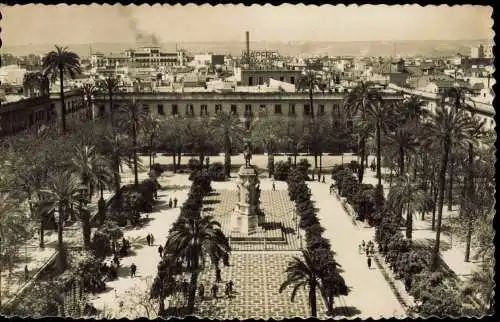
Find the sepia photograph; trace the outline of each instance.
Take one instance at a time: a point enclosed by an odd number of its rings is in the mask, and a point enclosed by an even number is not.
[[[286,320],[295,318],[342,319],[481,317],[495,314],[495,176],[494,41],[492,7],[475,5],[436,6],[404,5],[179,5],[37,4],[1,5],[0,126],[0,313],[1,317],[127,319],[185,318]]]

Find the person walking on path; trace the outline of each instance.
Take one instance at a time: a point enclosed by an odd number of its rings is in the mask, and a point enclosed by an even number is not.
[[[25,281],[28,281],[29,279],[29,272],[28,267],[26,264],[24,269],[25,273]]]
[[[200,282],[199,289],[199,296],[202,301],[204,298],[204,290],[205,292],[204,285],[201,283]]]
[[[148,246],[151,246],[151,236],[149,233],[146,238]]]
[[[276,191],[276,188],[274,180],[272,183],[272,191]]]
[[[212,295],[213,298],[216,299],[217,299],[217,294],[218,288],[217,284],[214,284],[211,289]]]
[[[229,285],[229,283],[227,283],[225,289],[225,294],[230,300],[231,296],[231,293]]]
[[[325,180],[325,176],[323,175],[322,179],[322,183],[323,183],[327,182]]]
[[[154,238],[153,234],[150,234],[151,246],[154,246]]]
[[[164,250],[162,246],[161,245],[158,247],[158,251],[161,258],[162,257],[163,251]]]
[[[216,270],[216,283],[220,283],[221,281],[221,272],[220,268],[217,267]]]
[[[371,256],[368,256],[367,259],[367,264],[369,269],[371,269]]]
[[[172,208],[172,202],[173,204],[172,199],[173,198],[169,198],[169,203],[168,204],[169,208]]]
[[[228,283],[229,290],[232,294],[233,290],[233,282],[231,279]]]
[[[136,275],[137,266],[133,263],[132,263],[130,267],[131,274],[131,278],[135,277]]]
[[[333,194],[334,186],[333,182],[330,186],[330,194]]]
[[[177,205],[178,201],[176,197],[175,196],[173,201],[174,203],[174,208],[177,208]]]

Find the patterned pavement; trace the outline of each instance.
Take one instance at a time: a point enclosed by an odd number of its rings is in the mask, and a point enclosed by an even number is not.
[[[304,318],[310,317],[310,310],[308,304],[308,291],[301,288],[297,294],[294,302],[290,302],[291,287],[287,288],[283,293],[279,294],[279,287],[286,277],[285,269],[294,256],[300,256],[300,252],[268,251],[270,252],[232,252],[229,267],[221,267],[222,273],[222,282],[218,284],[219,288],[217,299],[212,298],[210,290],[215,281],[215,270],[206,268],[202,273],[199,280],[205,287],[205,298],[202,302],[198,297],[198,302],[196,315],[206,318],[221,319],[271,319],[269,318],[280,319],[299,317]],[[317,302],[318,318],[325,319],[324,308],[320,294],[318,293]],[[230,279],[234,284],[232,297],[228,298],[224,293],[225,285]]]
[[[276,191],[263,190],[261,193],[261,208],[265,215],[265,227],[272,230],[281,229],[286,240],[286,243],[274,243],[266,242],[249,244],[235,243],[231,243],[231,246],[234,251],[264,251],[268,250],[295,251],[300,250],[301,244],[300,239],[297,235],[295,216],[295,208],[294,203],[290,201],[286,190]],[[237,191],[229,190],[217,189],[214,194],[205,198],[204,203],[204,207],[205,211],[212,214],[219,221],[226,236],[230,236],[230,231],[231,215],[238,200]]]

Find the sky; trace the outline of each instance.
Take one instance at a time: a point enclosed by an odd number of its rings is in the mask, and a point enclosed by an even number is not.
[[[389,41],[414,40],[459,40],[492,39],[492,8],[484,6],[432,6],[422,7],[417,5],[391,6],[380,5],[374,6],[337,5],[309,6],[299,5],[263,6],[255,5],[248,7],[231,5],[199,6],[191,4],[186,6],[176,5],[135,6],[107,5],[32,5],[0,6],[3,18],[0,22],[2,30],[2,43],[6,46],[53,44],[132,43],[144,38],[154,38],[159,42],[243,41],[245,31],[250,31],[251,41]]]

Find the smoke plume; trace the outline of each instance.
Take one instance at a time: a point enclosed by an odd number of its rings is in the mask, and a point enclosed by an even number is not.
[[[133,9],[129,6],[118,6],[118,11],[121,16],[127,19],[129,28],[133,34],[135,39],[136,44],[147,45],[151,44],[155,46],[159,44],[160,40],[157,34],[145,31],[138,27],[137,21],[133,14]]]

